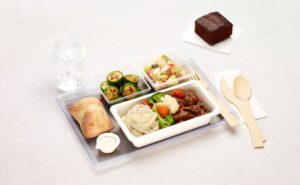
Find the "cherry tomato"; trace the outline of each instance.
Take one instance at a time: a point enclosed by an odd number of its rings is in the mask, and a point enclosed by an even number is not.
[[[186,95],[184,91],[180,89],[176,89],[176,90],[171,91],[171,96],[181,99],[184,99]]]

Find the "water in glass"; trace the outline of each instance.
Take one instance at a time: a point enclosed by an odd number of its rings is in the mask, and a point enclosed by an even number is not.
[[[55,78],[55,82],[58,89],[63,91],[67,91],[72,90],[77,88],[81,85],[82,81],[83,73],[83,66],[86,54],[86,47],[80,39],[75,36],[65,35],[56,37],[50,41],[47,47],[47,53],[50,60],[54,66]]]

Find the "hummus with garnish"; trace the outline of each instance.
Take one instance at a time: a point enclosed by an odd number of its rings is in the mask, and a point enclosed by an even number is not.
[[[157,113],[153,112],[147,105],[139,104],[131,108],[127,113],[127,114],[122,117],[122,119],[129,130],[135,137],[141,136],[145,134],[150,133],[159,129],[159,124],[157,120],[156,122],[157,117]]]

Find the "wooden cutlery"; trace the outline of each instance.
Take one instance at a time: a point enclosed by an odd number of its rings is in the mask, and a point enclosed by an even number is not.
[[[221,79],[220,84],[221,90],[226,99],[234,105],[236,106],[236,107],[239,111],[244,119],[249,130],[253,145],[256,148],[260,148],[264,147],[264,142],[265,140],[262,135],[258,127],[257,126],[253,113],[249,104],[249,100],[252,94],[250,86],[248,82],[243,76],[240,75],[234,79],[234,88],[232,92],[232,90],[228,85],[224,79]]]

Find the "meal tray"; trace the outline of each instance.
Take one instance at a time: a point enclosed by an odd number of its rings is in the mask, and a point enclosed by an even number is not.
[[[93,167],[97,170],[101,170],[113,167],[122,163],[128,162],[130,160],[142,154],[163,148],[180,142],[184,142],[184,140],[189,139],[213,127],[226,123],[220,114],[215,116],[208,125],[203,126],[177,135],[163,140],[140,148],[136,148],[127,138],[119,127],[111,114],[109,110],[109,105],[103,101],[104,106],[107,112],[111,118],[115,125],[115,129],[112,131],[120,137],[121,142],[119,146],[116,151],[110,154],[105,154],[95,149],[96,143],[96,138],[87,140],[83,137],[82,133],[78,124],[72,117],[67,108],[73,103],[83,97],[89,96],[93,96],[98,98],[102,97],[99,89],[98,84],[88,86],[75,90],[71,92],[64,93],[57,96],[57,100],[59,104],[80,141],[88,156]],[[230,112],[232,112],[235,117],[238,118],[237,114],[231,108],[219,93],[198,64],[190,57],[185,57],[184,59],[187,63],[191,65],[194,70],[194,72],[200,74],[208,84],[209,90],[222,101],[225,103]]]

